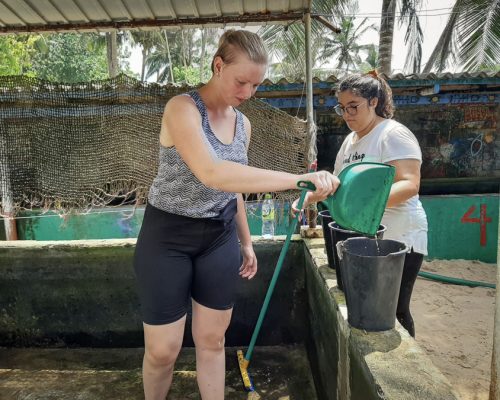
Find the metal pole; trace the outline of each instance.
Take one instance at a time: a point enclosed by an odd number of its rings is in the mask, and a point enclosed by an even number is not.
[[[494,318],[494,324],[493,347],[492,355],[491,374],[490,391],[489,400],[500,400],[500,379],[499,375],[500,371],[500,220],[499,222],[498,233],[497,256],[497,268],[496,291],[495,311]]]
[[[316,160],[316,126],[314,121],[313,98],[312,73],[311,35],[311,13],[307,12],[304,17],[305,29],[305,44],[306,66],[306,104],[307,132],[309,143],[309,149],[307,162],[309,166],[311,164]]]

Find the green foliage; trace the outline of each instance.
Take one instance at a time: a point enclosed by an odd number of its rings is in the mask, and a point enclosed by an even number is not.
[[[21,44],[13,42],[10,37],[6,36],[0,36],[0,75],[17,75],[21,73],[21,66],[15,54],[20,51]]]
[[[187,29],[173,32],[166,30],[161,31],[156,34],[152,43],[144,43],[146,38],[140,38],[141,47],[148,49],[145,65],[147,72],[145,75],[146,79],[156,74],[157,82],[166,83],[177,83],[181,82],[198,83],[211,76],[210,65],[211,57],[215,53],[217,40],[219,36],[216,29],[206,28],[201,29]],[[179,81],[174,70],[174,66],[178,68]],[[196,70],[199,76],[195,79],[193,75]]]
[[[41,35],[7,35],[3,36],[0,36],[0,76],[17,75],[25,73],[31,67],[31,55],[35,50],[35,45],[40,36]]]
[[[423,72],[429,72],[433,70],[442,71],[451,66],[463,65],[466,71],[495,70],[500,63],[500,0],[456,0],[445,27],[427,63]]]
[[[348,9],[350,16],[341,17],[340,22],[341,33],[334,36],[325,37],[324,47],[321,56],[321,60],[336,60],[336,69],[348,73],[354,71],[359,71],[362,61],[360,52],[365,51],[369,53],[370,49],[369,45],[359,45],[358,43],[363,35],[370,31],[376,31],[375,25],[369,23],[368,18],[364,18],[360,23],[356,24],[354,16],[359,12],[357,2],[353,2]]]
[[[314,19],[311,24],[311,55],[313,67],[313,72],[316,77],[324,78],[332,74],[341,75],[347,72],[358,70],[362,61],[361,53],[370,50],[365,46],[358,44],[362,36],[367,32],[375,29],[374,25],[369,23],[368,18],[363,19],[360,23],[355,22],[355,15],[359,13],[357,1],[348,2],[343,0],[318,0],[313,3],[313,8],[320,13],[329,14],[334,18],[330,22],[341,29],[341,33],[334,33]],[[269,52],[272,62],[269,69],[270,79],[275,80],[285,77],[290,80],[304,79],[305,73],[305,40],[304,25],[300,23],[293,23],[284,27],[280,25],[271,25],[261,28],[258,33],[264,41]],[[350,16],[344,16],[346,10]],[[323,68],[327,64],[330,68]]]
[[[200,82],[200,77],[199,68],[192,66],[182,67],[174,66],[173,70],[175,82],[180,83],[184,83],[190,85],[198,85]]]
[[[366,73],[372,70],[380,68],[379,67],[379,60],[378,51],[377,47],[373,44],[369,44],[371,45],[366,45],[365,48],[367,55],[364,61],[359,66],[360,72],[365,73]]]
[[[63,34],[57,34],[46,36],[47,46],[45,50],[34,53],[32,60],[32,70],[38,78],[53,81],[72,83],[103,79],[108,78],[108,74],[106,54],[105,50],[101,48],[96,48],[92,45],[98,38],[98,34],[88,34],[67,33]]]

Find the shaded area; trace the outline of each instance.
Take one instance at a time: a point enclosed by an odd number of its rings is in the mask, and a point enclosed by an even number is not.
[[[69,349],[0,348],[0,399],[9,399],[24,400],[30,399],[45,400],[93,400],[97,399],[118,400],[138,399],[143,397],[141,370],[143,348],[111,349],[93,349],[89,348]],[[256,347],[249,370],[257,391],[263,399],[317,399],[305,349],[301,346]],[[169,400],[199,399],[196,377],[194,348],[183,348],[177,363]],[[236,348],[227,348],[226,353],[226,398],[237,400],[247,399],[247,394],[242,385],[236,358]]]
[[[38,242],[0,243],[0,342],[0,346],[27,347],[139,347],[143,345],[142,321],[139,310],[139,300],[136,293],[136,283],[132,265],[134,240]],[[307,306],[304,288],[303,247],[301,242],[293,242],[289,249],[278,284],[264,322],[258,345],[265,346],[299,343],[303,342],[308,328],[304,323]],[[237,299],[230,327],[226,334],[226,346],[248,344],[278,258],[282,244],[279,240],[255,241],[254,248],[261,266],[257,279],[239,281]],[[184,347],[194,346],[191,334],[191,318],[188,314],[184,339]]]

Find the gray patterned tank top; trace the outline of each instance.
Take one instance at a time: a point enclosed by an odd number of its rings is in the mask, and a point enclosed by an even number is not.
[[[201,183],[190,170],[174,147],[165,147],[160,145],[158,173],[151,186],[148,197],[149,203],[155,207],[167,212],[190,217],[201,218],[209,218],[218,216],[221,210],[232,200],[236,198],[236,194],[217,190],[208,187]],[[202,117],[202,128],[205,140],[210,152],[220,159],[231,161],[246,165],[248,161],[246,148],[247,140],[242,113],[236,110],[236,124],[233,142],[227,145],[221,142],[215,135],[210,126],[206,107],[197,90],[187,93],[194,101]]]

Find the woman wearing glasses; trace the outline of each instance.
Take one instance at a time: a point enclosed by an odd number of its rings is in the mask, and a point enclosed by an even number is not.
[[[334,174],[338,175],[343,168],[350,164],[360,162],[379,162],[393,165],[396,169],[395,179],[391,189],[387,206],[382,222],[387,228],[383,238],[405,242],[412,249],[406,256],[397,309],[397,319],[414,338],[415,334],[414,323],[409,307],[414,284],[423,261],[423,257],[427,254],[427,220],[425,212],[419,200],[420,172],[422,157],[418,141],[408,128],[392,119],[393,111],[392,92],[387,83],[374,72],[363,75],[352,75],[340,81],[337,92],[338,104],[335,108],[336,113],[341,116],[352,131],[345,139],[336,157]]]
[[[405,242],[412,250],[406,255],[397,309],[397,318],[411,336],[415,336],[414,322],[409,309],[411,294],[424,257],[427,253],[427,218],[418,196],[420,182],[421,152],[418,141],[408,128],[392,119],[393,113],[392,93],[387,83],[373,71],[367,74],[355,74],[347,77],[339,83],[337,92],[338,104],[335,108],[336,113],[341,116],[352,131],[345,139],[336,157],[334,174],[338,175],[347,165],[360,162],[379,162],[392,165],[397,169],[382,222],[387,228],[383,238]],[[319,199],[312,193],[308,193],[304,206]],[[293,208],[296,209],[296,201]]]

